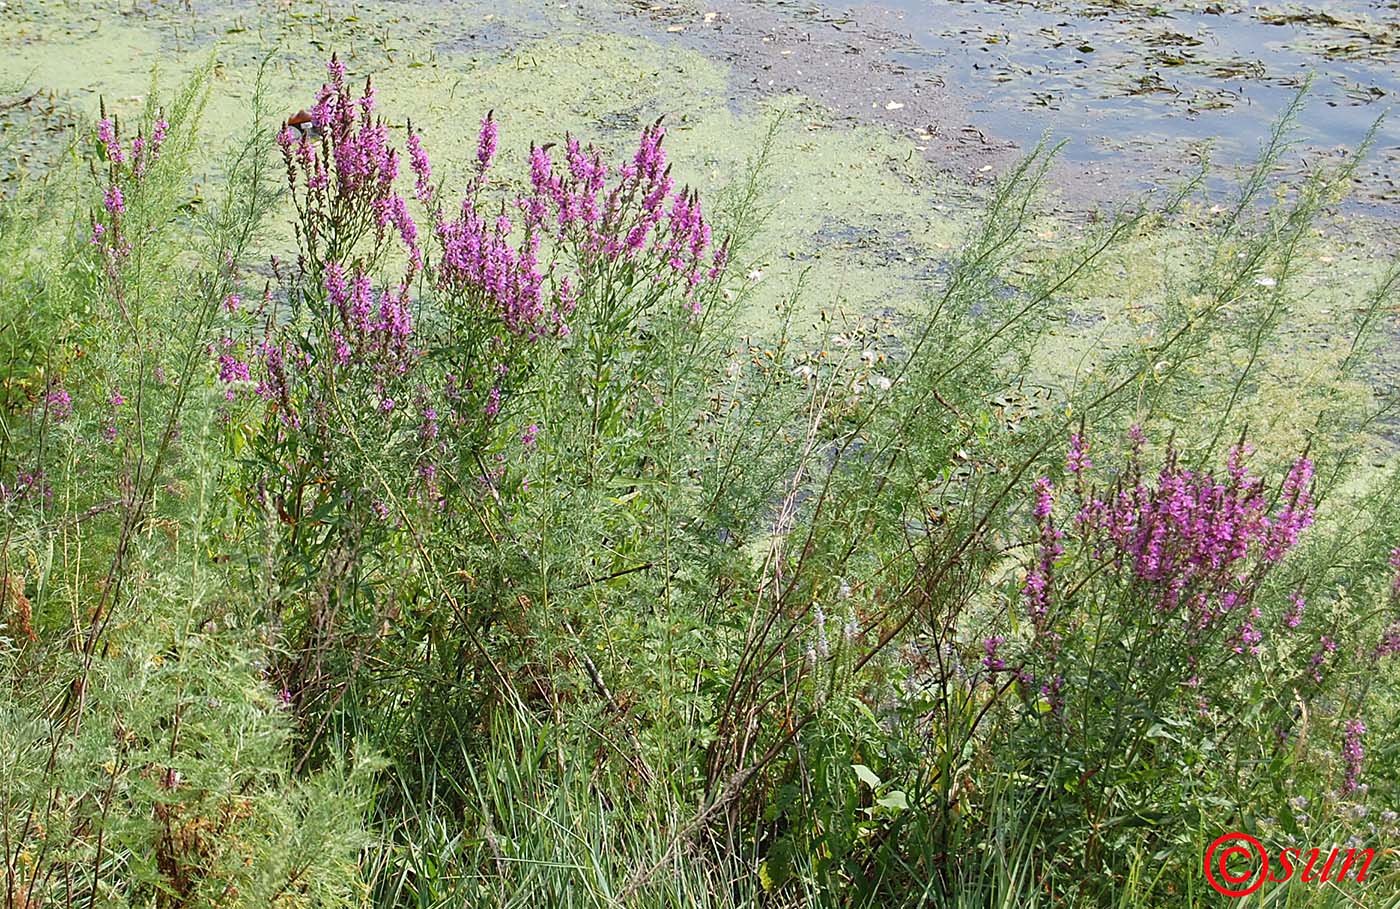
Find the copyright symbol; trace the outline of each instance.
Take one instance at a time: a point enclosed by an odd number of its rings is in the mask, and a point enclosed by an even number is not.
[[[1253,893],[1261,887],[1268,876],[1269,859],[1263,845],[1253,837],[1237,831],[1220,836],[1209,845],[1204,855],[1204,871],[1208,882],[1218,893],[1231,898],[1240,898]],[[1230,858],[1236,855],[1247,857],[1248,862],[1243,873],[1232,873],[1228,867]],[[1254,869],[1257,864],[1259,876],[1252,883],[1248,883],[1254,875]]]

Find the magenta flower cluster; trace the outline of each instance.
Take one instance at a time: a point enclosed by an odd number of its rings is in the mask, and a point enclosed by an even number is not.
[[[453,218],[439,212],[435,230],[441,250],[436,286],[442,291],[475,298],[516,336],[534,339],[547,335],[568,335],[568,319],[579,302],[579,289],[610,268],[623,266],[641,269],[654,286],[681,286],[694,314],[701,307],[693,292],[702,282],[719,278],[727,258],[727,247],[716,248],[697,193],[675,189],[663,148],[664,130],[658,121],[644,130],[633,158],[616,170],[617,180],[609,187],[610,170],[597,150],[567,136],[563,164],[556,166],[549,147],[533,146],[530,153],[530,192],[514,200],[520,223],[504,212],[491,213],[479,200],[483,177],[493,160],[498,144],[498,125],[490,115],[482,121],[478,144],[478,175]],[[419,146],[411,155],[420,198],[431,198],[430,164]],[[573,273],[565,273],[558,253],[567,249],[573,254]]]
[[[431,182],[432,172],[430,162],[421,141],[421,136],[412,130],[410,125],[409,136],[407,142],[411,169],[415,177],[415,196],[422,204],[427,204],[433,199],[433,188]]]
[[[402,375],[408,371],[418,353],[411,345],[414,325],[407,287],[403,284],[376,292],[369,277],[359,265],[349,276],[338,263],[327,263],[325,274],[325,287],[328,299],[337,318],[337,327],[332,330],[334,362],[340,366],[347,365],[353,357],[380,372],[390,371]]]
[[[61,423],[67,420],[72,413],[73,407],[71,395],[61,383],[55,382],[50,388],[45,398],[48,418],[56,423]]]
[[[1290,606],[1284,617],[1285,626],[1290,629],[1296,629],[1301,625],[1306,602],[1304,595],[1298,591],[1294,591],[1289,596]]]
[[[122,144],[118,119],[104,114],[97,126],[97,140],[107,164],[107,184],[103,192],[102,208],[104,215],[92,217],[90,243],[102,249],[108,258],[109,268],[130,254],[131,248],[122,228],[123,217],[127,212],[128,196],[145,177],[150,166],[160,158],[169,127],[163,118],[156,119],[149,137],[139,133],[131,141],[129,149]]]
[[[441,250],[437,279],[438,290],[476,298],[481,307],[499,319],[511,334],[533,340],[550,334],[567,335],[566,318],[571,314],[576,301],[568,284],[550,286],[539,256],[541,235],[527,230],[519,233],[519,241],[511,239],[516,227],[506,214],[489,217],[475,209],[471,200],[466,199],[456,219],[439,221],[436,231]]]
[[[1360,719],[1352,719],[1346,724],[1342,747],[1342,756],[1345,767],[1345,776],[1342,788],[1344,794],[1355,793],[1360,787],[1360,776],[1365,755],[1362,739],[1367,730],[1364,722]]]
[[[608,190],[609,169],[594,148],[583,148],[575,137],[566,138],[565,168],[556,174],[546,149],[536,149],[532,161],[533,197],[524,204],[534,223],[576,243],[586,261],[637,261],[646,256],[683,278],[687,293],[704,280],[715,280],[726,265],[727,245],[714,246],[711,226],[704,219],[698,194],[687,188],[676,190],[664,148],[665,129],[660,120],[644,129],[633,157],[618,169],[618,181]]]
[[[1082,584],[1071,583],[1076,578],[1100,577],[1131,589],[1148,605],[1143,620],[1157,628],[1169,622],[1184,632],[1188,645],[1185,687],[1200,690],[1207,657],[1202,645],[1223,639],[1225,654],[1259,656],[1264,644],[1263,610],[1256,600],[1267,572],[1293,549],[1314,518],[1311,462],[1304,456],[1294,461],[1274,496],[1247,467],[1248,447],[1241,445],[1230,452],[1223,476],[1185,466],[1171,448],[1156,475],[1147,475],[1141,464],[1146,437],[1136,426],[1129,435],[1128,462],[1112,486],[1094,486],[1088,441],[1080,432],[1070,436],[1064,469],[1075,479],[1066,513],[1072,515],[1077,558],[1088,558],[1085,566],[1064,562],[1068,540],[1056,521],[1060,492],[1049,477],[1036,478],[1029,497],[1037,538],[1019,591],[1035,634],[1018,675],[1028,688],[1039,682],[1043,700],[1056,715],[1063,698],[1066,649],[1076,632],[1074,614],[1059,617]],[[1295,589],[1283,614],[1282,626],[1294,630],[1302,625],[1306,598]],[[1319,682],[1329,654],[1337,648],[1327,637],[1307,668]],[[1004,663],[1001,639],[984,639],[984,666]],[[1069,583],[1056,576],[1068,571]]]
[[[1314,519],[1311,485],[1313,466],[1307,457],[1297,458],[1284,481],[1276,509],[1271,513],[1264,483],[1247,470],[1248,446],[1232,449],[1224,478],[1182,466],[1176,452],[1170,451],[1154,482],[1120,483],[1100,495],[1092,495],[1075,518],[1079,529],[1152,591],[1157,608],[1168,612],[1186,608],[1196,628],[1207,628],[1227,614],[1248,606],[1261,568],[1280,561]],[[1253,613],[1241,627],[1241,641],[1250,649],[1257,644]],[[1129,472],[1137,476],[1136,462]]]
[[[493,112],[488,112],[481,122],[479,131],[477,155],[478,172],[483,175],[490,167],[496,154],[498,145],[498,126],[494,119]]]
[[[1056,527],[1053,517],[1056,490],[1048,478],[1042,477],[1035,480],[1033,514],[1039,533],[1035,561],[1026,576],[1022,589],[1030,616],[1038,628],[1042,628],[1048,619],[1050,610],[1054,563],[1064,553],[1063,532]]]
[[[275,271],[286,295],[310,318],[267,319],[265,337],[213,351],[218,376],[231,399],[245,386],[266,404],[265,428],[280,441],[295,432],[316,443],[315,467],[272,464],[267,477],[331,474],[337,431],[331,405],[376,417],[370,431],[395,453],[383,463],[403,466],[402,481],[439,506],[469,479],[496,485],[503,467],[483,465],[477,449],[507,411],[517,385],[533,373],[521,360],[541,340],[566,336],[577,307],[604,284],[637,313],[674,291],[698,312],[700,284],[720,278],[728,248],[716,245],[696,192],[675,188],[662,144],[665,133],[659,122],[646,129],[630,161],[611,171],[597,151],[569,137],[562,163],[551,160],[549,147],[531,148],[529,188],[513,189],[492,177],[500,145],[500,125],[490,112],[480,122],[473,170],[460,203],[444,205],[422,135],[409,126],[401,159],[385,121],[376,115],[373,85],[353,96],[342,64],[334,57],[307,124],[288,126],[277,135],[297,216],[298,255],[294,272]],[[355,472],[339,479],[349,487],[347,501],[360,500],[384,518],[381,498],[361,496]],[[421,203],[432,226],[425,244],[408,202]],[[527,421],[518,441],[523,451],[537,447],[538,426]],[[405,263],[395,279],[381,284],[386,261]],[[225,312],[241,320],[240,301],[231,297]],[[432,295],[422,306],[414,292]]]
[[[984,655],[982,661],[983,666],[990,671],[996,672],[1006,669],[1006,662],[998,656],[999,649],[1005,642],[1005,637],[997,635],[986,638],[983,642]]]
[[[239,389],[254,382],[247,362],[239,357],[236,348],[236,341],[227,335],[221,339],[217,362],[218,379],[224,386],[224,397],[230,401],[235,399]]]
[[[346,81],[346,69],[334,56],[328,66],[329,81],[323,86],[310,113],[312,129],[304,132],[288,125],[278,136],[293,191],[300,184],[304,194],[298,201],[302,217],[303,239],[314,256],[334,261],[348,258],[364,235],[371,232],[380,246],[392,230],[408,249],[407,285],[423,265],[417,226],[395,184],[399,174],[399,153],[390,145],[388,125],[375,116],[375,91],[369,79],[359,97],[354,97]],[[311,138],[317,134],[322,138],[319,144]]]
[[[1082,474],[1094,466],[1088,455],[1088,447],[1086,442],[1078,432],[1070,436],[1068,453],[1066,460],[1066,471],[1077,476]]]

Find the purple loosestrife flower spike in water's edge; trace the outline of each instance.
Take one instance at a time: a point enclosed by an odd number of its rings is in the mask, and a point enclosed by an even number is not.
[[[169,126],[168,121],[163,118],[158,118],[154,124],[148,150],[151,160],[155,160],[157,158],[166,138]]]
[[[146,167],[146,160],[144,152],[146,144],[145,139],[139,135],[132,140],[131,154],[133,162],[133,173],[139,177],[145,174]]]
[[[1107,501],[1095,500],[1081,512],[1085,532],[1101,534],[1102,546],[1111,547],[1140,580],[1156,590],[1158,608],[1168,612],[1188,606],[1196,628],[1203,629],[1251,598],[1259,577],[1250,564],[1273,564],[1293,548],[1314,517],[1310,486],[1312,465],[1305,457],[1296,460],[1281,489],[1281,505],[1277,514],[1269,515],[1263,483],[1246,468],[1249,446],[1237,446],[1229,455],[1226,480],[1182,467],[1171,449],[1153,485],[1140,481],[1122,488]],[[1258,643],[1246,640],[1256,633],[1251,624],[1239,642],[1251,650]]]
[[[618,272],[627,272],[627,316],[644,320],[659,301],[693,307],[709,297],[694,291],[698,280],[714,279],[728,254],[704,219],[698,193],[673,193],[659,122],[647,127],[627,166],[610,173],[598,150],[567,137],[567,160],[550,161],[549,146],[532,147],[527,182],[485,178],[499,157],[499,130],[492,111],[481,120],[474,162],[459,206],[440,203],[423,135],[412,127],[399,138],[376,115],[373,85],[354,98],[343,65],[334,57],[314,109],[278,137],[296,207],[299,265],[295,274],[277,276],[288,300],[307,299],[312,318],[289,325],[270,317],[261,333],[214,351],[214,369],[225,389],[258,399],[263,431],[272,443],[306,440],[314,454],[317,482],[355,502],[373,502],[379,493],[339,462],[342,430],[328,414],[326,387],[341,389],[357,412],[377,414],[368,428],[389,471],[407,465],[401,478],[423,506],[463,494],[463,485],[447,482],[454,450],[514,428],[522,460],[537,447],[538,425],[515,419],[516,393],[527,379],[532,345],[569,334],[567,319]],[[459,364],[438,341],[459,331],[485,354]],[[429,208],[427,222],[409,216],[410,197],[396,183],[404,159],[413,175],[412,196]],[[414,289],[431,282],[443,309],[414,298]],[[393,279],[382,280],[377,265],[387,258],[403,267]],[[107,246],[123,231],[120,218],[106,218]],[[508,473],[504,464],[486,471],[495,485]],[[276,460],[267,466],[271,473],[296,467]],[[249,331],[242,318],[225,320]]]
[[[1054,524],[1052,516],[1055,494],[1054,486],[1048,478],[1042,477],[1035,480],[1034,489],[1036,497],[1033,512],[1037,525],[1041,529],[1036,561],[1027,573],[1022,589],[1030,616],[1039,628],[1048,615],[1051,602],[1051,584],[1054,561],[1065,551],[1062,544],[1063,534]]]
[[[644,129],[633,163],[637,177],[654,184],[662,174],[666,166],[666,156],[662,145],[665,135],[665,129],[659,118],[657,121]]]
[[[1268,539],[1265,556],[1270,561],[1277,561],[1296,544],[1301,533],[1311,525],[1314,519],[1315,507],[1312,501],[1311,483],[1313,472],[1313,462],[1306,457],[1300,457],[1295,461],[1284,482],[1281,492],[1283,507],[1274,519]]]
[[[1034,487],[1036,495],[1036,501],[1033,514],[1039,523],[1050,515],[1054,505],[1054,487],[1050,480],[1044,476],[1035,480]]]
[[[98,124],[98,137],[105,149],[109,160],[119,166],[125,162],[125,156],[118,137],[115,120],[110,117],[104,117]]]
[[[1263,637],[1254,624],[1254,620],[1260,618],[1260,611],[1256,608],[1251,611],[1249,618],[1241,626],[1238,633],[1238,642],[1233,649],[1236,654],[1242,654],[1247,652],[1251,655],[1256,656],[1260,654]]]
[[[440,429],[438,422],[438,414],[436,409],[431,407],[423,408],[419,432],[419,437],[425,443],[431,443],[439,437]]]
[[[422,145],[420,134],[413,131],[410,123],[407,145],[409,153],[410,167],[415,176],[415,196],[420,202],[427,204],[431,202],[433,193],[431,183],[431,165],[427,154]]]
[[[498,126],[494,118],[494,111],[488,111],[487,115],[481,121],[476,158],[480,174],[484,173],[491,165],[497,151],[498,137]]]

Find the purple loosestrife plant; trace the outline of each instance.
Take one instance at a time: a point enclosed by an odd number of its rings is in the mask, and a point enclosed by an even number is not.
[[[600,464],[596,448],[615,432],[624,433],[645,424],[663,405],[661,396],[636,394],[661,367],[666,339],[692,334],[726,266],[727,246],[716,243],[696,192],[676,187],[664,148],[664,129],[659,121],[646,127],[631,158],[611,166],[600,151],[568,135],[562,150],[533,144],[528,157],[528,189],[499,196],[485,179],[498,135],[496,121],[489,116],[481,125],[479,165],[461,201],[452,207],[434,195],[431,205],[437,254],[427,273],[447,325],[443,350],[450,351],[450,370],[459,380],[449,404],[455,414],[494,421],[507,412],[515,388],[528,381],[536,361],[531,348],[547,340],[563,359],[546,361],[576,371],[566,384],[580,410],[589,410],[586,436],[593,451],[579,452],[573,463]],[[414,170],[431,173],[426,154]],[[459,381],[475,370],[476,380]]]
[[[461,199],[450,203],[433,183],[433,167],[425,137],[410,127],[401,150],[377,109],[372,83],[352,93],[344,66],[333,57],[306,134],[289,128],[277,135],[294,209],[298,255],[294,264],[274,263],[275,285],[256,314],[236,301],[224,308],[231,330],[210,355],[233,424],[242,419],[255,426],[253,473],[244,484],[281,529],[283,585],[335,585],[336,571],[357,573],[360,585],[403,587],[402,563],[377,567],[336,560],[337,547],[369,559],[394,549],[391,539],[414,539],[451,527],[454,544],[497,532],[482,525],[510,512],[512,496],[527,491],[524,462],[540,445],[534,414],[516,412],[543,362],[555,356],[578,318],[595,333],[628,336],[644,313],[663,309],[682,322],[695,319],[702,293],[720,277],[728,253],[716,245],[697,193],[675,188],[665,157],[661,124],[648,126],[630,160],[611,170],[597,150],[568,137],[563,162],[552,161],[548,147],[532,148],[528,181],[517,186],[496,177],[501,127],[493,113],[481,120],[474,166]],[[325,636],[324,622],[307,606],[305,633]],[[311,669],[303,665],[288,671],[299,693]]]
[[[663,144],[666,130],[659,120],[644,130],[632,159],[611,171],[595,148],[582,146],[574,136],[566,139],[563,167],[556,167],[548,148],[533,148],[531,159],[532,194],[519,201],[528,226],[571,248],[584,279],[600,273],[620,276],[627,288],[645,278],[651,288],[678,287],[693,312],[699,312],[694,290],[704,282],[718,279],[727,262],[727,244],[715,244],[712,229],[704,217],[698,192],[675,186]]]
[[[140,192],[151,166],[160,158],[169,126],[163,116],[157,116],[150,137],[139,134],[132,138],[128,148],[123,145],[120,126],[116,117],[107,115],[104,107],[96,132],[96,143],[99,155],[105,164],[102,212],[91,215],[90,243],[101,251],[109,283],[120,299],[118,273],[121,265],[132,253],[132,240],[126,236],[125,226],[129,197]]]
[[[1020,589],[1033,634],[1021,670],[1031,682],[1072,675],[1068,661],[1102,619],[1086,609],[1125,610],[1130,626],[1118,629],[1129,640],[1150,641],[1164,653],[1174,653],[1165,672],[1206,704],[1228,675],[1231,661],[1261,655],[1267,645],[1264,592],[1270,572],[1287,557],[1314,518],[1311,462],[1305,456],[1295,460],[1274,495],[1248,468],[1249,446],[1242,444],[1230,451],[1222,474],[1186,467],[1171,446],[1154,475],[1143,465],[1143,435],[1137,428],[1130,436],[1126,463],[1114,477],[1096,482],[1085,436],[1071,435],[1065,467],[1075,480],[1072,490],[1058,492],[1048,476],[1036,480],[1030,492],[1030,511],[1038,535]],[[1296,590],[1276,613],[1280,635],[1301,626],[1304,598]],[[1057,510],[1073,515],[1070,538],[1056,524]],[[1320,679],[1324,653],[1307,670]],[[1014,667],[1016,658],[997,654]]]
[[[611,171],[598,151],[568,136],[563,165],[555,164],[549,147],[530,148],[530,192],[516,197],[511,208],[519,218],[484,203],[482,175],[493,159],[497,138],[495,120],[483,119],[479,148],[479,173],[454,213],[437,210],[435,233],[441,251],[435,277],[437,289],[467,311],[484,311],[495,316],[513,336],[535,340],[546,335],[568,335],[568,321],[585,293],[605,287],[609,318],[634,321],[669,291],[677,291],[693,314],[699,312],[698,285],[719,278],[725,263],[726,249],[714,246],[712,230],[702,215],[698,194],[689,190],[676,191],[662,145],[664,130],[659,122],[645,129],[632,160]],[[426,188],[427,158],[419,150],[420,186]]]
[[[426,206],[431,203],[434,191],[431,182],[432,171],[429,159],[422,145],[421,136],[413,131],[411,122],[408,127],[409,136],[407,142],[411,169],[415,177],[415,197]]]
[[[67,420],[73,411],[72,399],[70,394],[60,382],[55,381],[51,385],[45,399],[49,419],[56,423],[61,423]]]
[[[93,419],[96,438],[109,443],[138,438],[127,429],[140,427],[138,408],[124,408],[128,395],[138,401],[141,377],[131,375],[119,357],[107,359],[109,338],[84,333],[81,343],[57,342],[44,353],[43,371],[35,374],[36,395],[25,394],[25,427],[11,422],[0,457],[0,487],[7,502],[45,508],[54,498],[49,478],[63,475],[43,464],[59,451],[43,441],[49,429],[68,422],[73,432],[69,440],[79,447],[94,442],[83,420],[75,420],[75,396],[85,399],[88,389],[98,389],[76,409],[81,417]],[[93,174],[96,184],[89,196],[89,221],[82,265],[94,274],[91,299],[84,301],[94,312],[132,329],[130,337],[143,337],[153,317],[143,298],[131,298],[131,288],[143,283],[132,265],[134,254],[148,250],[160,255],[159,227],[143,221],[163,202],[148,192],[153,167],[162,157],[168,127],[161,113],[155,111],[152,134],[127,135],[115,115],[108,114],[104,103],[91,140]],[[32,433],[32,452],[15,461],[16,440]],[[142,352],[146,362],[156,361],[160,345],[148,345]],[[101,446],[105,453],[124,455],[124,446]],[[87,327],[102,324],[94,319]],[[148,368],[160,369],[158,361]]]
[[[484,175],[491,165],[495,157],[498,145],[498,125],[494,119],[494,112],[488,112],[481,122],[479,134],[476,159],[479,174]]]
[[[1093,467],[1093,461],[1089,458],[1087,444],[1078,432],[1070,436],[1069,448],[1066,460],[1066,470],[1077,476]]]
[[[1202,630],[1225,620],[1226,615],[1247,608],[1268,567],[1280,561],[1314,519],[1310,484],[1312,465],[1306,457],[1297,458],[1284,481],[1278,507],[1271,514],[1263,482],[1247,470],[1248,447],[1242,445],[1230,451],[1225,476],[1218,477],[1181,466],[1176,451],[1168,450],[1166,461],[1153,483],[1118,481],[1108,488],[1089,493],[1075,520],[1082,536],[1149,592],[1155,607],[1166,614],[1186,613],[1190,625]],[[1136,478],[1138,466],[1135,460],[1128,472]]]
[[[1048,617],[1051,605],[1051,591],[1054,563],[1063,553],[1063,533],[1055,526],[1053,515],[1055,489],[1049,478],[1041,477],[1035,481],[1034,488],[1035,501],[1032,509],[1036,524],[1040,531],[1035,562],[1027,573],[1022,589],[1029,615],[1038,628],[1044,624]]]
[[[990,636],[983,641],[984,655],[982,659],[983,666],[988,670],[994,672],[1003,670],[1006,666],[1005,661],[998,656],[998,650],[1005,642],[1005,636]]]
[[[1087,436],[1076,432],[1066,447],[1063,485],[1044,475],[1024,487],[1025,546],[1018,583],[1021,603],[1008,620],[1012,632],[979,633],[981,665],[997,676],[982,695],[1003,705],[1006,724],[989,733],[989,749],[1017,754],[1016,775],[1030,773],[1038,790],[1075,793],[1036,818],[1050,829],[1085,831],[1084,820],[1148,813],[1184,767],[1224,787],[1237,804],[1249,804],[1287,775],[1303,791],[1335,791],[1354,800],[1367,791],[1362,776],[1369,689],[1392,690],[1392,675],[1376,669],[1400,653],[1400,637],[1389,573],[1384,580],[1389,608],[1381,614],[1329,608],[1329,571],[1306,540],[1316,517],[1311,459],[1296,457],[1272,481],[1251,468],[1249,447],[1242,443],[1227,452],[1220,466],[1189,464],[1170,443],[1159,462],[1149,463],[1145,435],[1135,428],[1116,459],[1102,448],[1099,466],[1089,463]],[[1370,786],[1381,782],[1379,741],[1371,747]]]
[[[1289,595],[1290,606],[1285,615],[1284,624],[1288,629],[1297,629],[1302,623],[1306,601],[1304,595],[1299,591],[1295,591]]]
[[[375,92],[369,79],[358,98],[352,94],[343,65],[333,58],[328,67],[329,81],[322,88],[311,112],[313,128],[321,134],[319,142],[289,126],[278,135],[297,216],[297,236],[301,250],[300,269],[314,282],[320,283],[328,266],[360,259],[371,272],[398,238],[407,250],[404,284],[410,284],[422,264],[415,223],[396,187],[401,155],[390,145],[388,125],[375,115]]]

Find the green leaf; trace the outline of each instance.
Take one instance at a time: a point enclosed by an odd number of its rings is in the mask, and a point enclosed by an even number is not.
[[[910,808],[906,796],[902,791],[895,790],[876,800],[876,804],[882,807],[899,810],[904,810]]]
[[[854,764],[853,769],[859,779],[872,789],[876,789],[880,786],[881,782],[880,778],[869,768],[862,764]]]

